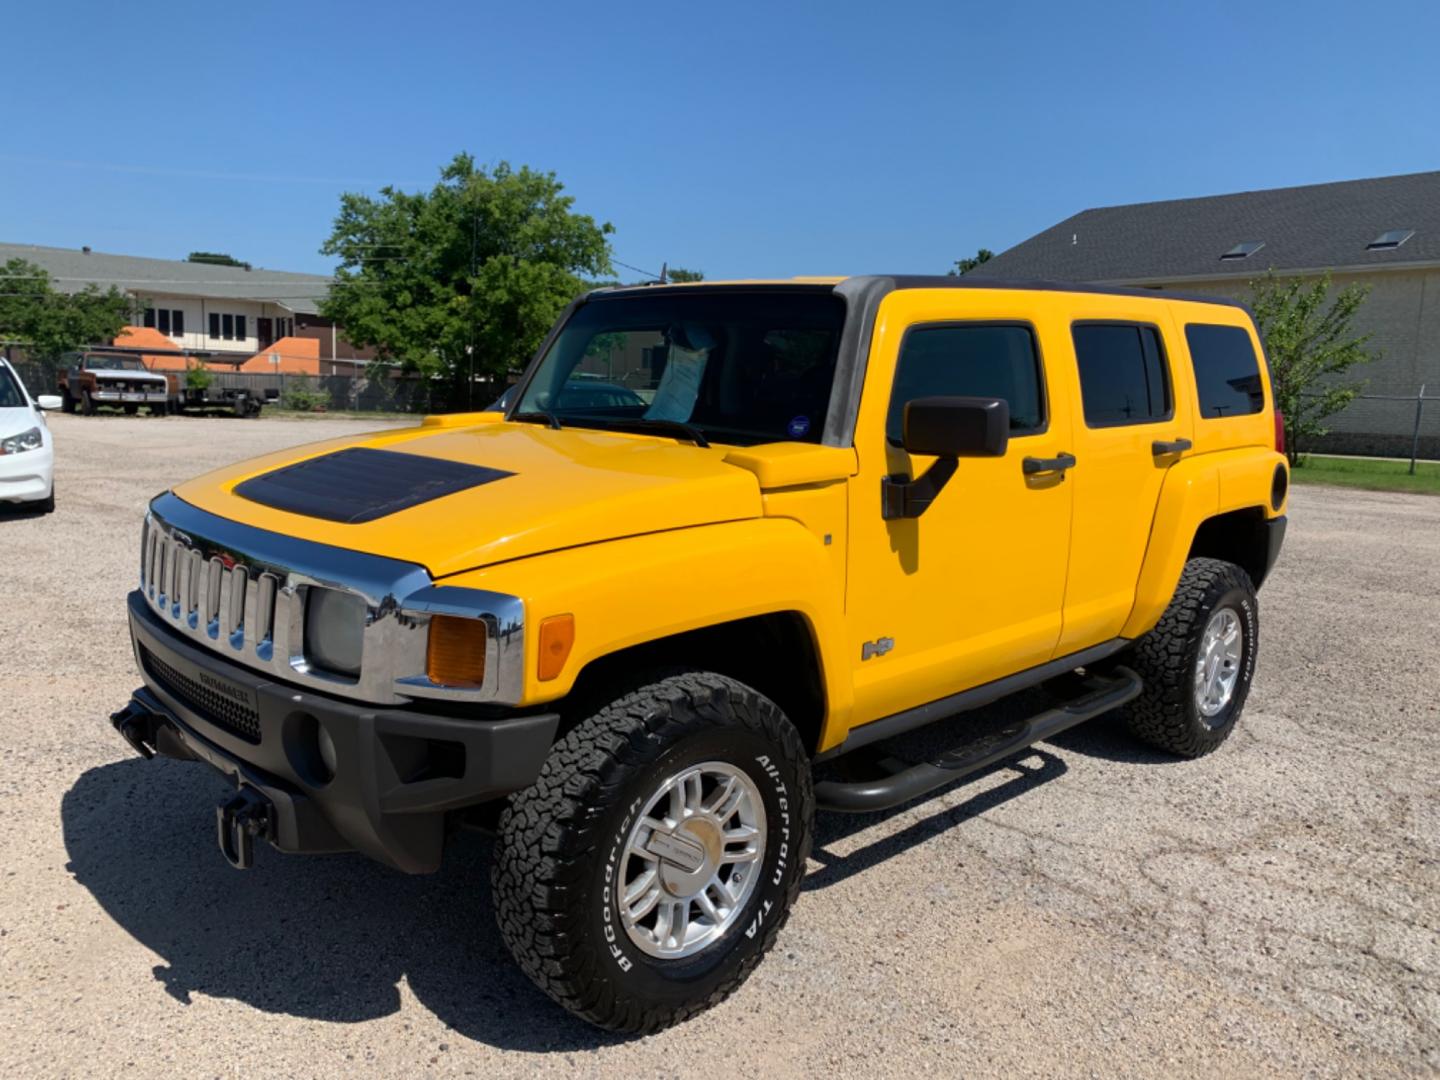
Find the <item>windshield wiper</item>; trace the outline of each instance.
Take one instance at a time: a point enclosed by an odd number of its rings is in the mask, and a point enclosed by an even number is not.
[[[670,419],[639,417],[586,417],[587,422],[600,426],[622,429],[632,428],[642,430],[664,431],[687,438],[699,447],[706,448],[710,447],[710,442],[699,428],[686,422]]]
[[[552,411],[545,409],[538,409],[513,413],[510,419],[522,422],[545,422],[549,428],[559,430],[562,426]]]

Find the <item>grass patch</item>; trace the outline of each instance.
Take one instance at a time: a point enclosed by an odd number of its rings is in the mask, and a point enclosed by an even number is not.
[[[1292,482],[1304,484],[1322,484],[1360,488],[1368,490],[1410,492],[1440,495],[1440,462],[1417,461],[1416,475],[1409,475],[1409,460],[1352,458],[1309,454],[1303,457],[1301,465],[1292,470]]]

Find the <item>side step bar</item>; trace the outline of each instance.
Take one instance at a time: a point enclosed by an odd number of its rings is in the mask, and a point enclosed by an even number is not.
[[[1110,676],[1089,680],[1090,691],[1062,706],[1044,712],[982,740],[967,743],[929,762],[917,764],[877,780],[853,781],[825,781],[815,784],[815,797],[819,808],[842,812],[868,812],[889,809],[997,763],[1030,746],[1120,706],[1138,696],[1143,686],[1140,676],[1130,669],[1119,665]]]

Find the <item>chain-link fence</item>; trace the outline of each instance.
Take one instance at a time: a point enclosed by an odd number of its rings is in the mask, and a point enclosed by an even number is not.
[[[389,412],[427,414],[483,409],[499,396],[506,386],[503,381],[477,381],[469,388],[446,380],[390,373],[316,376],[265,372],[261,373],[222,372],[211,369],[200,376],[212,390],[246,390],[251,398],[268,406],[299,411],[338,411]],[[12,362],[33,395],[59,393],[58,377],[64,366],[55,361],[25,360]],[[184,386],[187,373],[176,373]]]
[[[1415,459],[1440,459],[1440,397],[1433,386],[1428,389],[1422,385],[1416,393],[1407,395],[1359,394],[1346,408],[1323,421],[1329,432],[1324,436],[1308,441],[1301,447],[1302,451]]]

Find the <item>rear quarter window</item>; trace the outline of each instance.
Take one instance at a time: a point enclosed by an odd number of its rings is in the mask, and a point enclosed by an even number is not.
[[[1242,327],[1214,324],[1192,323],[1184,327],[1196,379],[1200,416],[1205,419],[1216,419],[1258,413],[1264,409],[1265,400],[1258,359],[1250,334]]]

